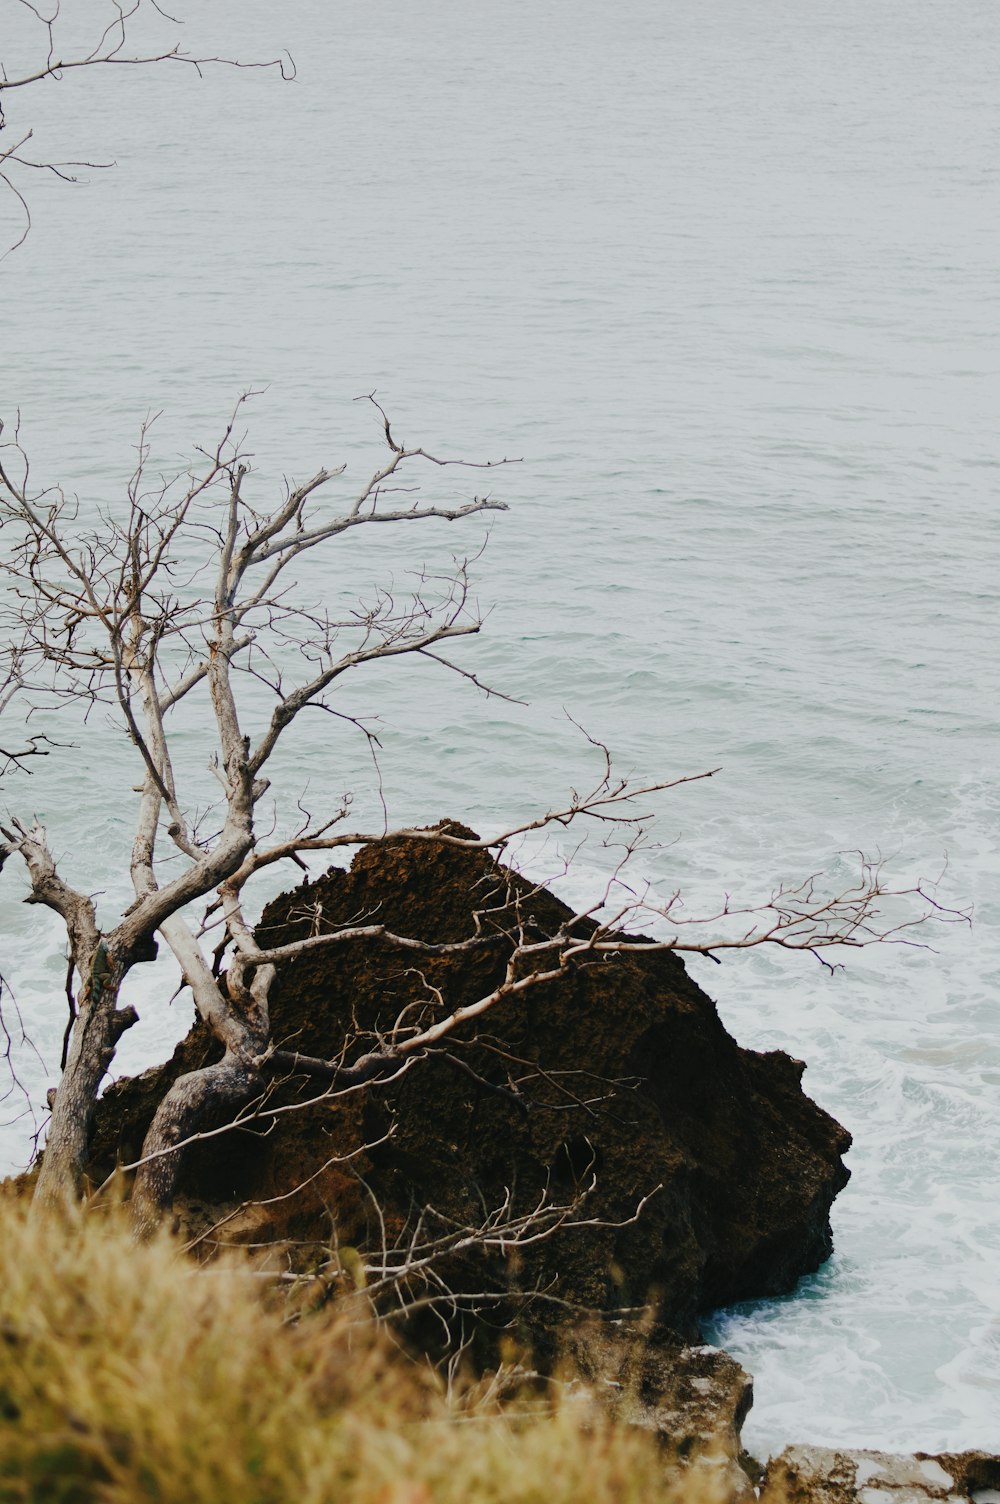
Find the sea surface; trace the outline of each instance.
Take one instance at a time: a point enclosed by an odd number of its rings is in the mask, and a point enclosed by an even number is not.
[[[20,425],[37,485],[61,485],[87,515],[121,508],[142,420],[154,412],[153,463],[166,473],[215,443],[240,392],[258,389],[246,417],[261,505],[323,465],[347,464],[341,499],[383,458],[374,410],[353,398],[376,390],[401,438],[442,454],[521,461],[490,476],[447,474],[448,497],[491,490],[508,503],[474,572],[485,631],[462,648],[461,664],[526,705],[487,697],[431,664],[372,667],[342,691],[342,710],[379,719],[381,790],[364,742],[344,721],[308,720],[277,772],[316,809],[354,791],[356,820],[432,821],[447,815],[492,832],[558,805],[600,771],[586,733],[609,744],[619,771],[644,782],[721,769],[656,801],[655,839],[632,868],[662,896],[681,888],[689,917],[819,871],[850,882],[854,850],[883,856],[897,885],[942,876],[938,899],[974,913],[973,925],[927,925],[903,944],[847,953],[833,975],[810,957],[761,950],[692,966],[741,1043],[805,1059],[807,1090],[854,1133],[851,1182],[834,1207],[835,1257],[791,1296],[720,1313],[708,1330],[756,1375],[756,1403],[744,1435],[758,1454],[790,1442],[1000,1450],[1000,1053],[997,412],[1000,395],[1000,11],[993,1],[636,0],[530,3],[219,0],[181,7],[189,49],[261,60],[289,49],[298,78],[226,68],[82,71],[5,98],[9,133],[31,125],[35,155],[115,161],[75,186],[30,174],[31,237],[0,264],[0,412]],[[109,920],[128,902],[127,855],[137,769],[99,711],[27,779],[4,781],[3,808],[44,819],[68,876],[95,891]],[[40,1122],[65,1023],[64,942],[9,863],[0,884],[0,961],[39,1056],[19,1043],[15,1060]],[[403,593],[415,568],[480,548],[485,530],[476,520],[334,548],[321,566],[323,598],[348,603],[378,580]],[[142,1024],[125,1039],[119,1072],[160,1059],[190,1021],[168,966],[136,973]],[[566,841],[525,843],[519,859],[582,899],[602,885],[611,854]],[[15,1091],[2,1106],[4,1165],[24,1164],[34,1125]],[[189,721],[183,735],[191,800],[205,797],[205,736]],[[1,0],[0,56],[28,45],[29,11]],[[20,235],[19,203],[0,194],[3,244]],[[84,36],[96,8],[66,5],[66,26]]]

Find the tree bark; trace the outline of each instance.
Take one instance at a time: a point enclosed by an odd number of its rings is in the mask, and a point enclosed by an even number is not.
[[[143,1145],[143,1161],[136,1173],[130,1205],[133,1230],[140,1239],[152,1236],[172,1207],[185,1151],[174,1148],[196,1132],[208,1114],[238,1110],[263,1086],[260,1071],[246,1056],[229,1049],[223,1059],[215,1064],[179,1077],[159,1105]]]
[[[66,1066],[54,1098],[51,1122],[32,1205],[40,1209],[62,1204],[77,1198],[81,1193],[90,1134],[98,1092],[121,1036],[139,1018],[133,1007],[118,1008],[117,1001],[126,970],[115,960],[101,939],[91,953],[79,999]]]

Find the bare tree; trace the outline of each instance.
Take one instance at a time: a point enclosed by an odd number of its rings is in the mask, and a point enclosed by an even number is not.
[[[637,944],[701,953],[763,945],[814,952],[898,938],[936,906],[931,892],[916,887],[917,914],[898,918],[879,868],[861,860],[857,883],[831,896],[814,879],[770,893],[758,904],[724,902],[715,914],[691,919],[676,893],[663,902],[631,889],[623,868],[643,839],[646,817],[635,801],[692,780],[686,775],[637,789],[615,776],[603,747],[595,783],[559,808],[483,841],[439,830],[397,829],[394,840],[445,841],[504,853],[526,831],[596,820],[617,840],[617,866],[594,901],[542,934],[508,893],[501,920],[481,912],[471,934],[447,947],[370,922],[327,928],[271,950],[255,936],[251,917],[260,876],[280,864],[387,839],[388,831],[346,831],[347,806],[310,814],[296,788],[274,791],[268,779],[274,755],[310,707],[345,715],[328,697],[348,673],[401,658],[427,659],[485,688],[450,652],[482,625],[469,580],[476,549],[441,572],[425,572],[401,599],[386,582],[365,602],[346,602],[301,584],[296,568],[362,529],[456,522],[506,509],[488,493],[454,505],[424,501],[416,481],[457,463],[399,441],[375,398],[386,460],[350,495],[335,488],[343,470],[324,470],[270,498],[257,495],[241,425],[244,397],[219,441],[191,471],[167,483],[151,476],[149,429],[142,432],[136,467],[123,498],[92,516],[59,490],[35,488],[19,424],[0,443],[0,713],[5,727],[0,768],[24,770],[54,748],[31,715],[100,706],[133,748],[139,776],[129,867],[134,898],[115,924],[101,927],[92,893],[67,881],[46,828],[26,815],[6,818],[0,864],[16,855],[28,877],[27,901],[53,910],[65,924],[69,953],[69,1028],[37,1192],[39,1206],[81,1191],[97,1094],[123,1034],[137,1019],[121,990],[134,967],[153,957],[158,938],[171,949],[202,1019],[225,1049],[221,1060],[176,1081],[159,1105],[136,1169],[132,1206],[138,1226],[151,1227],[171,1204],[184,1144],[204,1137],[207,1117],[284,1110],[260,1106],[277,1071],[311,1075],[324,1099],[411,1070],[510,999],[591,959]],[[502,980],[480,997],[453,1000],[431,993],[419,1017],[404,1012],[380,1037],[348,1036],[334,1059],[310,1059],[272,1038],[268,999],[278,968],[311,948],[333,946],[366,934],[416,957],[506,943]],[[17,0],[39,47],[34,62],[0,71],[0,98],[93,67],[217,63],[173,45],[132,48],[131,29],[142,20],[171,22],[152,0],[110,5],[106,23],[84,47],[64,49],[60,10]],[[202,705],[204,747],[219,791],[215,805],[200,815],[176,748],[194,702]],[[31,219],[22,183],[35,171],[71,176],[74,165],[34,157],[27,126],[0,150],[0,179]],[[655,917],[664,938],[640,942],[634,930]],[[249,731],[264,700],[263,727]]]
[[[268,505],[254,498],[240,422],[243,402],[200,468],[169,484],[148,481],[149,435],[145,430],[124,504],[87,522],[59,492],[34,492],[19,435],[0,447],[0,506],[9,592],[5,623],[17,653],[16,695],[29,706],[105,706],[134,748],[141,774],[130,861],[134,900],[116,924],[101,930],[92,896],[65,881],[44,827],[14,816],[4,828],[4,858],[19,855],[31,884],[27,902],[48,906],[65,922],[72,968],[72,1023],[37,1190],[42,1205],[80,1190],[95,1102],[119,1039],[137,1018],[120,994],[131,968],[152,956],[157,935],[169,945],[204,1021],[225,1048],[221,1061],[179,1079],[159,1105],[137,1171],[132,1202],[138,1224],[151,1227],[171,1204],[183,1147],[210,1113],[237,1112],[265,1089],[269,1072],[292,1069],[318,1077],[326,1094],[388,1077],[444,1047],[450,1036],[525,991],[588,959],[638,944],[702,953],[767,944],[822,955],[831,948],[900,937],[934,905],[931,893],[917,888],[921,913],[895,920],[882,912],[887,890],[880,869],[862,862],[857,884],[831,898],[814,881],[781,889],[756,906],[725,902],[715,914],[691,920],[675,893],[664,904],[627,886],[623,870],[646,826],[635,800],[691,780],[684,777],[637,789],[614,777],[606,752],[595,786],[533,821],[482,841],[437,830],[399,829],[392,839],[445,841],[502,852],[523,832],[587,818],[607,823],[622,847],[618,866],[594,901],[543,935],[505,897],[503,932],[510,949],[502,980],[483,996],[456,1004],[439,997],[433,1018],[401,1019],[380,1039],[347,1039],[335,1060],[315,1060],[278,1048],[270,1033],[268,998],[278,968],[296,955],[367,935],[416,955],[463,951],[497,942],[497,931],[481,913],[470,936],[447,946],[389,932],[378,923],[342,926],[270,950],[259,943],[248,916],[254,880],[276,864],[388,838],[386,831],[344,831],[347,807],[302,818],[293,833],[272,841],[260,831],[274,796],[267,774],[275,751],[309,706],[336,711],[328,696],[348,672],[401,657],[426,658],[473,679],[447,650],[481,629],[465,556],[444,573],[425,574],[402,601],[386,588],[344,610],[295,586],[291,567],[358,529],[455,522],[505,509],[488,493],[455,506],[434,505],[414,490],[418,469],[437,471],[454,463],[398,441],[374,397],[388,457],[344,505],[319,500],[342,471],[321,470]],[[206,751],[220,794],[211,826],[193,824],[191,793],[178,783],[173,746],[181,711],[197,696],[204,704]],[[630,930],[655,914],[673,927],[667,939],[640,942]],[[261,731],[248,735],[246,707],[263,692],[271,703]],[[209,913],[198,920],[191,906],[207,898]]]
[[[285,585],[290,564],[351,529],[437,518],[452,521],[502,506],[487,495],[450,510],[396,497],[390,483],[405,466],[449,463],[395,442],[385,422],[389,458],[341,513],[324,517],[310,511],[310,499],[333,478],[325,469],[289,491],[274,510],[259,512],[242,496],[248,470],[232,423],[200,473],[188,476],[178,495],[168,486],[149,492],[145,487],[146,434],[121,522],[110,514],[74,537],[75,507],[59,497],[30,494],[27,461],[16,437],[0,461],[0,511],[11,546],[4,563],[14,594],[9,613],[18,642],[20,689],[41,698],[113,704],[144,770],[130,866],[136,901],[113,931],[100,932],[92,899],[62,880],[43,828],[15,820],[5,832],[9,850],[21,854],[31,879],[31,900],[54,909],[66,924],[79,990],[68,1058],[55,1103],[39,1192],[43,1200],[79,1180],[95,1096],[121,1034],[135,1021],[134,1010],[117,1006],[122,982],[136,962],[149,958],[155,932],[170,945],[206,1019],[228,1047],[224,1061],[165,1112],[157,1132],[175,1135],[209,1100],[241,1102],[259,1081],[256,1059],[268,1050],[267,997],[274,965],[259,963],[242,912],[240,893],[255,870],[329,843],[329,823],[307,824],[293,839],[262,852],[255,841],[255,812],[270,787],[264,772],[282,736],[306,706],[316,705],[347,671],[374,661],[430,652],[479,629],[464,559],[446,579],[427,579],[401,606],[388,592],[340,619],[319,602],[293,605]],[[214,768],[225,810],[217,833],[199,838],[176,786],[169,734],[172,715],[196,690],[207,694],[215,732]],[[183,912],[191,902],[222,885],[226,923],[243,948],[221,984]],[[238,675],[268,687],[275,701],[265,730],[255,743],[244,732],[233,683]],[[184,859],[182,872],[162,882],[157,842],[162,835]],[[288,683],[277,656],[308,665],[299,681]],[[211,554],[211,583],[205,588],[205,543]]]
[[[289,56],[257,62],[191,51],[174,38],[180,23],[154,0],[109,0],[99,9],[89,6],[87,27],[81,35],[75,35],[70,16],[63,14],[61,0],[36,5],[32,0],[0,0],[1,24],[5,47],[21,51],[16,65],[0,57],[0,182],[15,202],[21,226],[5,253],[18,248],[26,239],[32,224],[28,185],[31,177],[52,176],[69,183],[76,182],[81,171],[103,169],[113,164],[86,159],[56,160],[37,154],[34,127],[19,122],[9,139],[1,133],[10,128],[5,112],[7,96],[41,85],[53,85],[81,70],[120,69],[176,64],[200,72],[211,65],[278,70],[285,80],[294,77],[294,66]]]
[[[531,1307],[549,1305],[580,1316],[588,1313],[553,1290],[551,1281],[537,1274],[524,1283],[511,1281],[511,1261],[562,1231],[619,1230],[636,1224],[662,1184],[636,1198],[630,1214],[615,1220],[590,1214],[590,1200],[598,1185],[595,1156],[569,1192],[558,1193],[547,1176],[544,1183],[525,1197],[509,1185],[492,1205],[480,1192],[473,1216],[461,1220],[428,1204],[414,1203],[403,1222],[387,1214],[374,1189],[354,1167],[353,1161],[394,1137],[395,1123],[381,1139],[325,1161],[308,1180],[318,1179],[333,1165],[349,1166],[370,1207],[374,1233],[370,1247],[343,1246],[335,1220],[324,1256],[305,1272],[295,1267],[297,1248],[285,1240],[277,1254],[287,1267],[267,1270],[267,1276],[301,1294],[310,1307],[333,1300],[359,1309],[362,1322],[398,1323],[428,1313],[439,1322],[450,1373],[455,1373],[476,1329],[465,1318],[493,1310],[501,1327],[512,1327]],[[226,1228],[247,1212],[272,1207],[298,1195],[307,1181],[276,1196],[239,1205],[187,1243],[184,1251],[226,1248]],[[456,1265],[468,1254],[475,1258],[479,1280],[455,1279]],[[619,1317],[640,1315],[641,1308],[618,1310]]]

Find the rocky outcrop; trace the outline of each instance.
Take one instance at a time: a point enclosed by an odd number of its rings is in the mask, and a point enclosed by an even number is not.
[[[741,1428],[753,1402],[752,1379],[729,1354],[713,1346],[682,1346],[661,1331],[644,1332],[621,1322],[608,1322],[575,1332],[568,1347],[578,1385],[619,1420],[654,1431],[663,1442],[670,1466],[684,1477],[693,1498],[751,1504],[755,1497],[751,1480],[741,1463]]]
[[[507,1196],[521,1209],[544,1197],[569,1204],[594,1179],[579,1214],[589,1225],[565,1228],[509,1259],[500,1251],[456,1259],[448,1273],[453,1286],[479,1291],[485,1280],[539,1293],[536,1309],[555,1313],[651,1307],[658,1323],[689,1340],[698,1338],[698,1313],[736,1300],[785,1292],[831,1253],[830,1203],[848,1178],[842,1160],[850,1136],[801,1091],[802,1064],[779,1052],[760,1054],[738,1047],[675,954],[637,951],[586,963],[492,1012],[444,1057],[424,1059],[399,1080],[270,1120],[266,1134],[251,1125],[189,1149],[183,1175],[184,1215],[194,1231],[250,1202],[225,1228],[232,1239],[328,1244],[332,1235],[357,1249],[405,1238],[420,1208],[431,1208],[428,1226],[473,1225]],[[549,892],[535,892],[484,853],[441,844],[397,841],[362,849],[349,872],[335,871],[274,902],[257,931],[268,946],[360,921],[441,943],[473,935],[477,910],[495,942],[459,955],[421,957],[366,938],[310,952],[284,968],[272,994],[275,1043],[311,1056],[337,1057],[350,1040],[384,1031],[406,1006],[425,1017],[486,994],[503,974],[513,902],[534,932],[551,932],[567,912]],[[110,1088],[101,1101],[91,1154],[94,1179],[137,1156],[153,1110],[173,1078],[217,1057],[215,1041],[198,1025],[166,1066]],[[292,1079],[276,1084],[271,1107],[316,1096],[316,1080]]]
[[[785,1450],[768,1464],[760,1497],[762,1504],[933,1504],[969,1504],[1000,1504],[1000,1457],[977,1451],[955,1453],[898,1455],[866,1450],[848,1451],[796,1445]]]

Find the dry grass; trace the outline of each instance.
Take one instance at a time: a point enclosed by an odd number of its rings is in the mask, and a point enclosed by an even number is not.
[[[450,1405],[437,1384],[378,1340],[325,1313],[291,1324],[253,1271],[233,1264],[196,1268],[166,1239],[137,1248],[116,1216],[77,1215],[39,1226],[28,1222],[22,1204],[0,1201],[0,1501],[190,1504],[460,1504],[654,1504],[686,1498],[666,1476],[662,1454],[649,1436],[597,1419],[580,1405]]]

